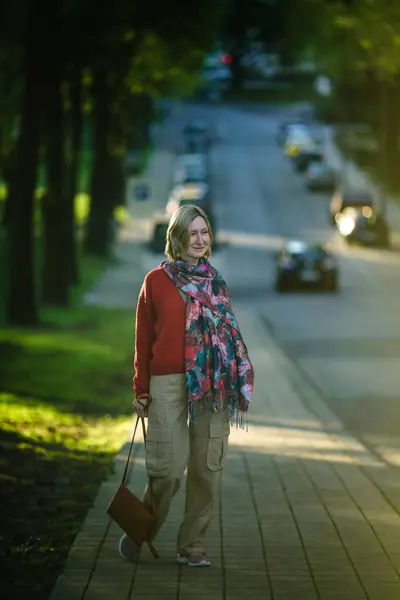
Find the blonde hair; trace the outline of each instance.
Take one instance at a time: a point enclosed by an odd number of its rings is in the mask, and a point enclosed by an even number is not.
[[[207,259],[211,254],[211,245],[213,241],[213,237],[210,223],[206,214],[198,205],[186,204],[177,209],[173,214],[170,220],[166,236],[166,242],[165,255],[171,260],[175,260],[185,253],[189,245],[190,235],[190,225],[199,216],[205,220],[210,237],[210,245],[204,255]]]

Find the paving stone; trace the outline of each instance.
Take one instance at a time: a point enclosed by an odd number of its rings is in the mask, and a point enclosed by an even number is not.
[[[176,593],[171,594],[163,592],[158,593],[152,593],[151,598],[155,600],[176,600],[177,596]],[[128,600],[149,600],[149,595],[139,590],[136,590],[130,595]],[[217,599],[220,600],[220,595]]]
[[[314,584],[311,578],[306,579],[303,581],[284,578],[278,580],[272,579],[272,587],[274,600],[278,598],[288,600],[291,598],[295,600],[302,597],[307,598],[311,598],[318,597]]]
[[[91,570],[95,563],[97,557],[98,551],[98,546],[73,546],[70,551],[67,559],[63,567],[67,570],[72,570],[76,569],[81,570]]]
[[[238,588],[240,589],[232,589],[227,590],[226,595],[226,600],[272,600],[272,596],[268,590],[264,589],[257,590],[253,589],[246,590]]]
[[[400,582],[395,583],[379,582],[366,582],[365,585],[369,600],[398,600],[400,597]]]
[[[49,600],[80,600],[83,594],[91,573],[78,572],[80,573],[65,572],[59,576],[53,589],[49,597]]]
[[[179,593],[184,596],[188,592],[192,593],[196,592],[199,593],[204,592],[216,594],[217,593],[222,593],[224,587],[224,583],[221,578],[215,579],[204,573],[200,579],[183,578],[179,582]],[[210,569],[202,569],[203,572]]]
[[[185,595],[180,595],[180,600],[205,600],[205,598],[204,594],[203,594],[198,591],[188,591],[183,594]],[[224,597],[223,592],[218,593],[208,592],[207,593],[206,600],[224,600]],[[174,600],[176,600],[176,596],[174,596]]]
[[[158,582],[154,583],[150,580],[141,582],[133,584],[132,593],[132,597],[135,598],[135,595],[139,595],[147,596],[147,599],[150,600],[154,596],[165,594],[166,595],[170,594],[171,595],[175,594],[176,598],[177,588],[177,582]]]
[[[129,588],[125,588],[117,584],[115,585],[106,585],[104,584],[100,586],[91,586],[87,591],[84,597],[84,600],[108,600],[112,598],[114,600],[127,600],[129,592]]]
[[[239,557],[231,558],[233,557],[224,558],[224,565],[226,569],[242,569],[240,570],[254,569],[258,570],[265,567],[265,563],[263,558],[255,559],[250,559],[246,557]]]
[[[339,589],[335,588],[323,588],[319,589],[320,599],[323,600],[338,600],[339,597],[342,600],[367,600],[367,597],[361,588],[346,588],[342,586]],[[379,600],[383,600],[384,596]]]

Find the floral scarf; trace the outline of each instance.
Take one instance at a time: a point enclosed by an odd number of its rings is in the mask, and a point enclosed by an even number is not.
[[[232,424],[235,419],[237,425],[244,426],[244,418],[254,385],[254,371],[232,309],[227,286],[220,273],[203,257],[197,265],[191,265],[180,259],[174,260],[161,263],[165,271],[179,289],[187,295],[186,312],[186,324],[185,365],[186,379],[189,395],[189,422],[195,422],[199,408],[210,414],[215,410],[225,411]]]

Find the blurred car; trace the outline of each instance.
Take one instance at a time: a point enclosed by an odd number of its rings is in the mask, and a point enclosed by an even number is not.
[[[336,223],[339,232],[348,243],[359,243],[363,245],[370,246],[388,247],[390,244],[390,237],[389,226],[384,216],[370,207],[363,207],[362,209],[348,208],[336,216]]]
[[[214,211],[212,206],[210,189],[207,183],[197,183],[195,184],[184,184],[175,186],[171,192],[166,207],[166,213],[169,217],[181,206],[187,204],[192,204],[200,206],[205,212],[210,222],[213,231],[215,231],[215,218]]]
[[[348,190],[337,190],[333,195],[330,205],[330,217],[332,225],[336,225],[336,216],[347,208],[356,208],[361,209],[364,207],[376,208],[375,205],[376,204],[372,193],[364,189],[350,189]]]
[[[338,288],[338,265],[336,259],[323,244],[311,244],[306,242],[293,240],[286,243],[276,257],[276,264],[275,287],[276,291],[281,292],[312,286],[322,290],[335,292]]]
[[[199,183],[206,182],[208,177],[207,159],[205,155],[201,154],[185,154],[178,157],[175,163],[174,174],[173,179],[174,185],[189,183]]]
[[[307,189],[311,191],[333,191],[336,186],[336,172],[326,162],[323,161],[319,162],[312,162],[308,167],[305,175],[306,179],[305,184]]]
[[[207,182],[207,172],[204,168],[197,166],[189,166],[178,170],[175,172],[174,183],[176,185],[182,184],[197,183]]]
[[[312,152],[316,151],[317,147],[315,141],[314,141],[308,128],[306,127],[304,128],[297,128],[293,130],[289,130],[286,140],[284,144],[284,152],[286,156],[293,159],[301,153],[304,152]]]
[[[296,171],[300,173],[304,173],[312,163],[322,162],[324,159],[323,153],[315,148],[311,150],[305,149],[301,149],[298,155],[293,158],[293,163]]]
[[[283,145],[285,143],[290,131],[307,128],[307,126],[304,120],[300,118],[294,118],[292,119],[288,119],[284,121],[278,126],[278,130],[276,136],[276,140],[279,145]]]
[[[207,169],[208,162],[207,155],[203,153],[184,153],[177,156],[175,160],[174,167],[175,171],[180,169],[193,167]]]
[[[206,122],[201,120],[195,120],[185,126],[182,131],[184,138],[186,152],[191,153],[207,153],[211,145],[212,137],[210,129]]]
[[[229,89],[232,77],[231,63],[232,59],[231,55],[221,50],[216,50],[206,56],[203,67],[200,73],[201,78],[203,82],[200,89],[212,89],[222,91]]]

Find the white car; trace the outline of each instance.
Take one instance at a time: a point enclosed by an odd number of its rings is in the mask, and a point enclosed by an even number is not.
[[[284,152],[287,156],[292,157],[297,156],[301,151],[305,151],[309,152],[317,150],[317,146],[308,128],[304,126],[293,126],[289,128],[284,145]]]
[[[194,183],[192,184],[183,184],[177,185],[171,190],[166,207],[166,214],[171,215],[183,204],[208,204],[209,186],[204,183]]]
[[[180,156],[176,159],[173,178],[173,183],[175,186],[187,183],[199,183],[206,182],[208,174],[207,163],[207,159],[205,155],[201,154],[185,154]]]

